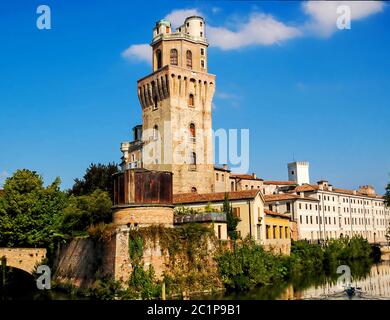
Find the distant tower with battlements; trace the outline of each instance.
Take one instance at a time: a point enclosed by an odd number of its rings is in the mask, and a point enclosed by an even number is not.
[[[289,181],[293,181],[300,185],[304,184],[308,184],[310,183],[309,174],[309,163],[305,161],[295,161],[297,162],[288,163],[288,177]]]

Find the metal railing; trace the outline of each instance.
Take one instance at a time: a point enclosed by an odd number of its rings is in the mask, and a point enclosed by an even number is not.
[[[183,215],[175,215],[174,218],[174,223],[177,224],[185,223],[200,222],[226,222],[227,218],[226,217],[226,213],[216,212],[212,212],[208,213],[191,214]]]

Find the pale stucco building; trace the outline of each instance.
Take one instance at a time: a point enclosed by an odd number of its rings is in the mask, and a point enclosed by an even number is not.
[[[351,190],[335,187],[325,180],[319,181],[315,184],[306,183],[298,184],[297,181],[301,181],[298,173],[298,177],[294,177],[294,183],[290,185],[279,185],[275,184],[271,194],[265,194],[266,206],[278,212],[283,213],[290,214],[293,221],[297,222],[298,228],[298,238],[314,241],[329,239],[335,239],[341,236],[347,236],[360,235],[372,242],[386,242],[386,231],[390,223],[390,213],[389,208],[385,206],[384,197],[375,193],[374,187],[368,186],[362,186],[357,190]],[[303,181],[308,181],[309,175],[309,167],[307,162],[305,162],[304,176]],[[292,167],[289,163],[288,167],[289,175]]]

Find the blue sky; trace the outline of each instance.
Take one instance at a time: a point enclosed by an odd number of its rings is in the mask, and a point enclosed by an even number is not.
[[[1,1],[0,10],[0,184],[18,168],[28,168],[40,172],[48,183],[57,176],[61,177],[64,189],[70,187],[74,178],[82,176],[90,162],[120,161],[120,142],[131,139],[131,128],[141,122],[141,112],[136,93],[136,81],[150,72],[151,66],[145,59],[145,44],[150,42],[155,21],[168,16],[176,23],[187,13],[197,12],[205,17],[208,29],[206,34],[210,41],[208,56],[208,71],[217,75],[217,91],[214,99],[213,128],[250,128],[250,170],[267,179],[287,179],[286,164],[294,159],[310,161],[312,183],[325,177],[336,186],[351,188],[370,183],[381,193],[390,178],[390,126],[390,9],[383,3],[351,3],[351,30],[339,30],[335,28],[333,3],[324,7],[321,3],[250,1],[211,2],[201,1],[158,2],[102,1],[44,1],[51,9],[52,30],[36,29],[37,9],[41,1]]]

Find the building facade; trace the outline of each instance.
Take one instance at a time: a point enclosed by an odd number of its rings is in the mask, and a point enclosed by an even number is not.
[[[198,208],[205,205],[204,199],[208,199],[214,207],[222,207],[224,194],[228,193],[234,209],[241,220],[238,229],[242,237],[249,236],[263,244],[267,239],[264,208],[270,212],[269,220],[278,218],[283,226],[286,222],[283,214],[290,218],[290,238],[314,241],[338,238],[342,236],[360,235],[372,242],[384,242],[390,214],[382,196],[376,194],[372,187],[364,186],[356,190],[348,190],[334,187],[324,180],[314,184],[310,184],[309,163],[305,161],[288,163],[288,181],[263,180],[254,174],[232,173],[226,164],[221,167],[214,166],[214,156],[212,136],[212,101],[215,89],[215,75],[208,73],[207,53],[208,45],[205,32],[205,20],[197,15],[186,18],[182,26],[173,31],[169,21],[163,19],[157,22],[153,30],[152,46],[152,72],[138,81],[137,86],[139,102],[142,109],[142,124],[133,129],[133,141],[121,143],[123,171],[142,168],[157,172],[171,172],[175,206],[183,205]]]
[[[293,221],[297,222],[298,230],[298,238],[313,241],[332,239],[336,239],[342,236],[347,236],[351,237],[357,235],[364,237],[370,242],[386,242],[386,232],[390,222],[390,213],[389,209],[385,204],[384,197],[377,194],[372,186],[362,186],[357,190],[349,190],[332,186],[328,181],[324,180],[319,181],[315,184],[305,183],[297,185],[296,181],[301,181],[298,173],[298,177],[294,177],[294,184],[281,186],[278,182],[273,185],[273,189],[267,189],[274,194],[265,194],[266,206],[280,213],[290,214]],[[308,176],[308,172],[304,172],[303,182]],[[288,167],[289,175],[292,167],[289,163]],[[305,161],[306,167],[308,170],[308,163]]]

